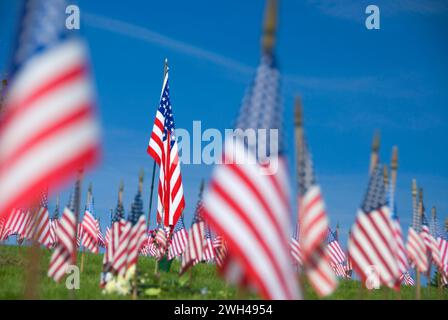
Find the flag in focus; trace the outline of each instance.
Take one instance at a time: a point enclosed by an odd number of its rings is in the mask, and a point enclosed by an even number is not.
[[[51,187],[58,186],[76,173],[79,168],[85,168],[93,164],[97,158],[99,149],[99,128],[94,116],[94,92],[89,73],[86,48],[82,40],[65,27],[65,11],[67,2],[59,0],[27,0],[25,4],[11,66],[10,81],[3,108],[0,129],[0,215],[9,214],[14,207],[37,205],[39,194],[47,185]]]
[[[165,63],[165,72],[160,102],[156,115],[150,140],[147,149],[148,154],[154,159],[159,166],[158,202],[157,209],[157,222],[162,224],[166,227],[174,227],[176,224],[184,209],[185,204],[178,152],[178,146],[175,133],[175,126],[172,106],[170,100],[168,77],[169,74],[166,60]]]

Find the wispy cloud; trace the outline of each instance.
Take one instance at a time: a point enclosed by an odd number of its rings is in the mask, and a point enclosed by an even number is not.
[[[192,45],[188,43],[171,38],[159,33],[143,27],[132,24],[127,22],[89,13],[85,13],[83,16],[84,21],[91,26],[119,34],[144,41],[188,55],[200,59],[205,60],[212,63],[241,73],[248,74],[253,73],[253,68],[240,62],[211,51]]]

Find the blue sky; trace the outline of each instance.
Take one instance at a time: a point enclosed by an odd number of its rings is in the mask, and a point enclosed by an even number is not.
[[[313,156],[317,177],[322,186],[332,225],[340,223],[343,243],[365,191],[371,140],[374,131],[379,128],[382,137],[381,160],[389,163],[392,145],[398,145],[400,154],[397,197],[398,212],[406,229],[411,219],[411,179],[415,177],[425,191],[426,207],[437,206],[440,220],[448,216],[448,166],[447,133],[448,71],[446,34],[448,30],[448,4],[441,0],[360,1],[312,0],[304,1],[282,0],[280,6],[280,20],[276,52],[282,72],[288,136],[289,165],[294,163],[292,125],[293,99],[296,94],[303,97],[306,132]],[[83,198],[88,182],[93,182],[96,209],[104,228],[110,209],[115,207],[119,180],[125,181],[125,208],[128,212],[137,188],[137,178],[140,167],[146,170],[145,193],[145,207],[148,206],[150,175],[152,160],[145,152],[160,94],[164,57],[169,58],[171,95],[177,127],[191,130],[193,120],[202,120],[202,128],[230,128],[237,112],[242,96],[259,61],[261,26],[265,1],[142,1],[94,1],[80,0],[81,30],[89,42],[97,89],[99,113],[103,129],[103,157],[101,163],[85,178]],[[2,0],[0,4],[0,73],[7,70],[20,0]],[[210,176],[211,167],[203,165],[183,165],[182,170],[186,202],[186,217],[189,224],[196,202],[200,180]],[[364,26],[365,6],[374,3],[381,9],[381,29],[368,31]],[[67,202],[71,184],[61,194],[63,204]]]

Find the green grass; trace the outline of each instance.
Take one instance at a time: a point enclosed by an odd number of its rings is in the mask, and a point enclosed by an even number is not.
[[[139,287],[139,299],[258,299],[256,295],[241,292],[236,290],[233,286],[229,286],[217,275],[215,265],[200,264],[192,268],[191,272],[179,277],[179,264],[176,260],[172,266],[170,272],[160,272],[160,276],[154,276],[155,259],[140,256],[138,266],[140,282]],[[27,247],[5,246],[0,246],[0,299],[22,299],[27,266]],[[76,299],[131,299],[132,296],[104,295],[99,285],[100,274],[102,266],[102,255],[85,254],[83,271],[80,278],[80,289],[75,292]],[[341,281],[336,292],[326,299],[415,299],[415,288],[403,287],[399,295],[388,288],[370,291],[360,289],[360,283],[356,281]],[[39,297],[43,299],[70,299],[70,294],[65,285],[65,279],[60,283],[56,283],[46,275],[51,252],[47,250],[41,250],[40,267],[40,276]],[[448,299],[448,290],[444,289],[442,294],[438,288],[430,287],[423,287],[421,291],[422,299]],[[309,286],[305,283],[305,298],[310,299],[317,299],[317,296]],[[149,288],[160,288],[160,293],[154,296],[145,294]],[[79,266],[81,258],[79,254],[78,261]]]

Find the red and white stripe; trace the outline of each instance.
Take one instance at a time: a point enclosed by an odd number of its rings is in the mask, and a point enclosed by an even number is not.
[[[336,265],[337,264],[344,264],[346,259],[345,253],[339,243],[339,241],[335,240],[336,241],[331,241],[327,246],[327,251],[331,259],[331,262]]]
[[[206,238],[205,241],[203,251],[203,255],[202,260],[205,261],[210,262],[214,260],[215,256],[212,242],[211,238]]]
[[[7,219],[5,224],[5,228],[7,231],[9,236],[10,235],[16,235],[24,237],[26,233],[26,227],[29,223],[29,220],[31,217],[30,213],[22,209],[13,209],[11,213]]]
[[[294,272],[289,247],[290,210],[288,199],[288,191],[286,170],[283,161],[277,161],[278,167],[260,166],[252,153],[246,149],[238,139],[236,142],[226,141],[223,164],[216,167],[209,187],[204,198],[204,212],[207,222],[215,231],[226,239],[230,261],[235,262],[240,274],[244,274],[249,286],[256,288],[265,299],[297,299],[301,296]],[[237,155],[246,155],[246,163],[238,164],[234,161]]]
[[[36,212],[35,216],[30,218],[28,223],[26,227],[26,231],[25,238],[35,240],[41,244],[49,248],[51,246],[50,221],[49,216],[48,209],[44,207],[40,207],[38,211]]]
[[[225,241],[222,236],[217,235],[213,241],[213,246],[215,254],[215,261],[218,266],[218,267],[222,267],[225,260],[227,256],[227,249]]]
[[[171,148],[170,144],[171,140],[171,133],[167,132],[166,140],[163,140],[165,117],[158,109],[156,115],[152,132],[147,149],[148,154],[152,156],[159,166],[158,202],[157,207],[157,223],[163,223],[166,227],[175,226],[183,211],[185,206],[185,201],[183,191],[182,179],[178,154],[178,145],[176,140]],[[163,83],[162,92],[163,93],[168,83],[168,72],[166,72]]]
[[[443,270],[443,267],[441,261],[441,257],[439,249],[439,244],[437,240],[431,234],[428,226],[424,224],[420,233],[420,235],[424,242],[426,247],[427,253],[431,255],[429,260],[434,263],[434,264],[439,270]]]
[[[57,235],[57,231],[59,224],[59,219],[50,219],[50,229],[51,243],[53,247],[56,246],[56,245],[58,241]]]
[[[442,268],[445,275],[445,278],[448,278],[448,240],[441,237],[438,237],[439,250],[440,254]]]
[[[300,232],[300,242],[302,250],[303,259],[303,263],[305,267],[305,272],[309,279],[311,284],[319,296],[325,296],[330,294],[335,290],[337,283],[334,273],[330,265],[330,257],[326,248],[327,235],[329,226],[327,215],[325,211],[325,206],[321,195],[320,188],[316,185],[312,185],[307,191],[299,200],[299,223],[301,227]]]
[[[141,215],[138,220],[136,224],[131,227],[128,246],[126,268],[128,270],[136,265],[138,260],[138,255],[140,251],[146,240],[147,235],[146,224],[146,220],[144,215]]]
[[[371,212],[367,213],[360,210],[355,223],[352,228],[348,246],[354,268],[361,277],[363,281],[368,277],[372,265],[378,268],[381,283],[398,290],[399,288],[399,282],[400,272],[397,265],[395,244],[394,231],[392,224],[390,212],[388,206],[384,206]]]
[[[116,245],[115,250],[113,257],[112,267],[116,274],[123,276],[125,275],[127,268],[127,256],[131,230],[131,224],[127,221],[121,222],[121,229],[119,239],[114,239],[115,241],[118,240],[118,243],[113,244]]]
[[[408,232],[408,237],[406,247],[408,254],[409,259],[417,268],[419,272],[426,272],[429,266],[428,263],[426,247],[424,240],[421,238],[420,234],[415,231],[411,226]]]
[[[344,278],[346,278],[346,270],[344,264],[340,263],[336,263],[330,262],[331,267],[336,276]]]
[[[188,241],[188,236],[187,232],[184,227],[174,233],[169,247],[168,258],[170,260],[184,253],[186,249]]]
[[[7,92],[0,131],[0,213],[10,212],[17,205],[26,205],[38,199],[39,193],[48,185],[59,185],[79,169],[87,166],[96,160],[99,147],[99,130],[93,115],[93,92],[86,63],[86,52],[84,44],[80,40],[70,39],[31,57],[16,73]]]
[[[59,226],[57,230],[57,237],[59,240],[57,245],[52,255],[48,272],[48,276],[53,278],[57,283],[61,280],[65,273],[67,267],[74,263],[75,246],[76,228],[76,218],[74,214],[70,209],[66,207],[60,220]]]
[[[303,259],[301,247],[299,241],[293,237],[292,237],[290,241],[290,248],[291,254],[293,258],[294,263],[298,265],[298,266],[302,266],[303,264]]]
[[[205,226],[204,221],[198,221],[192,225],[189,231],[188,236],[188,244],[185,252],[182,257],[181,271],[180,272],[182,275],[189,268],[203,259],[204,242],[204,238]]]
[[[86,210],[81,224],[82,232],[81,244],[87,249],[93,253],[97,254],[99,250],[98,245],[98,225],[97,221],[90,212]]]
[[[402,232],[399,220],[398,219],[394,219],[392,220],[393,232],[395,241],[396,249],[396,257],[398,265],[399,270],[402,275],[407,273],[409,268],[407,255],[404,243],[403,238]]]

